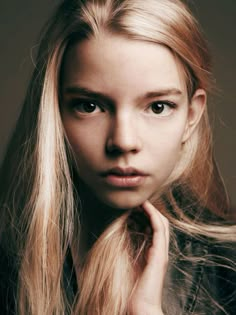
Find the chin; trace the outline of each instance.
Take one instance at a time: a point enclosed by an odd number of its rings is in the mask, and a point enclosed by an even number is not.
[[[111,194],[108,196],[99,196],[101,201],[108,206],[117,209],[125,209],[127,210],[132,209],[138,207],[144,203],[149,197],[150,196],[140,196],[140,194],[135,194],[131,192],[127,192],[125,193],[115,194]]]

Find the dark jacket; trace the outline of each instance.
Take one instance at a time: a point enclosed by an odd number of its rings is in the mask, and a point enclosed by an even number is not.
[[[233,264],[229,263],[225,258],[231,259],[236,264],[236,249],[231,246],[214,244],[207,239],[198,240],[187,237],[184,234],[178,233],[177,238],[177,244],[182,252],[176,257],[170,257],[170,266],[167,273],[164,291],[164,301],[163,299],[164,314],[173,315],[222,315],[227,314],[232,315],[236,315],[236,272],[233,268]],[[15,314],[15,298],[17,273],[14,267],[15,261],[0,251],[0,314],[5,315]],[[65,285],[68,289],[68,296],[72,296],[75,282],[71,276],[73,272],[71,257],[69,257],[65,263],[64,274]],[[212,257],[212,263],[208,262],[210,257]]]
[[[167,273],[164,291],[164,314],[173,315],[221,315],[225,314],[236,315],[236,248],[231,244],[217,244],[208,238],[198,239],[190,238],[178,232],[177,241],[181,253],[170,262],[170,266]]]

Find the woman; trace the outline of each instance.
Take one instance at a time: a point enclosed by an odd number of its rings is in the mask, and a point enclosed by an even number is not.
[[[1,241],[3,274],[1,283],[5,313],[34,314],[151,314],[234,314],[235,306],[235,225],[226,224],[228,205],[227,196],[212,155],[211,135],[206,108],[207,94],[212,87],[210,60],[206,44],[199,31],[197,23],[182,2],[169,0],[127,1],[99,0],[75,1],[67,0],[62,3],[48,25],[42,38],[35,69],[20,118],[1,169]]]

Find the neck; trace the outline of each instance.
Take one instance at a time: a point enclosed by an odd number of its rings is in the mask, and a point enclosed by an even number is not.
[[[86,184],[78,180],[78,192],[81,203],[81,238],[82,255],[85,255],[86,253],[92,246],[109,224],[122,214],[123,212],[122,210],[116,209],[108,206],[101,202],[93,193]]]

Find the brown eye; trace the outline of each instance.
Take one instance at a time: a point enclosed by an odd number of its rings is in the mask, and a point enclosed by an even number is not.
[[[161,114],[164,110],[166,105],[162,103],[161,103],[156,102],[152,104],[151,107],[153,112],[157,114]]]
[[[75,99],[70,102],[70,105],[73,110],[74,111],[79,114],[89,114],[101,112],[104,110],[100,106],[95,103],[97,102],[86,100]]]
[[[176,107],[176,104],[168,101],[158,101],[151,103],[149,106],[149,111],[151,111],[151,113],[157,116],[166,117],[164,116],[169,116]]]
[[[97,107],[97,105],[91,102],[83,102],[79,104],[78,103],[78,107],[77,105],[78,110],[83,111],[81,112],[91,113],[95,111]]]

